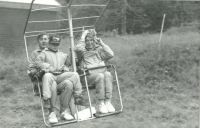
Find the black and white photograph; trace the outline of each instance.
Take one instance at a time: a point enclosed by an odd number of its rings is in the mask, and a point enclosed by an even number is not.
[[[200,52],[200,0],[0,0],[0,117],[0,128],[49,128],[53,127],[58,128],[200,128]]]

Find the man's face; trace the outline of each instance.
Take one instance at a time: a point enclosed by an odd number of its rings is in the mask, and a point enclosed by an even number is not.
[[[40,37],[38,41],[39,45],[40,48],[43,49],[46,47],[49,42],[49,37],[46,35],[42,35],[44,36]]]
[[[95,46],[95,44],[94,39],[90,37],[86,37],[85,41],[86,45],[86,48],[90,50],[94,48]]]
[[[58,51],[59,42],[53,41],[52,40],[49,44],[48,48],[56,52],[57,51]]]

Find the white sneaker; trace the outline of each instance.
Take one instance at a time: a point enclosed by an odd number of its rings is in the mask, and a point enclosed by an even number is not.
[[[51,112],[49,116],[49,123],[58,123],[58,120],[55,113],[53,112]]]
[[[115,108],[113,106],[110,101],[110,99],[106,99],[108,100],[105,100],[105,105],[109,113],[110,112],[115,112]]]
[[[100,113],[106,114],[107,112],[108,114],[108,111],[105,105],[103,100],[101,101],[99,101],[99,106],[98,106]]]
[[[66,120],[68,121],[69,120],[73,120],[75,118],[65,110],[66,111],[62,112],[61,116]]]

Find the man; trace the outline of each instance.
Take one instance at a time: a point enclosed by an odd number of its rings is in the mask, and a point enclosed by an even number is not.
[[[36,75],[39,79],[40,83],[41,86],[42,75],[40,71],[41,71],[39,67],[37,66],[36,61],[37,56],[44,50],[49,42],[49,35],[46,33],[41,33],[37,36],[37,40],[39,47],[39,48],[33,51],[31,54],[29,61],[29,66],[27,72],[27,73],[30,77],[32,82],[33,82],[34,86],[34,88],[36,95],[39,95],[38,88],[37,84],[38,84],[37,80],[34,76]]]
[[[75,51],[76,51],[78,60],[81,64],[80,64],[82,68],[89,68],[101,66],[105,66],[105,62],[103,61],[106,61],[114,56],[113,52],[108,45],[104,44],[102,40],[101,39],[96,37],[96,33],[95,30],[91,29],[89,30],[84,31],[79,42],[76,46]],[[95,85],[96,87],[96,97],[98,100],[98,108],[100,113],[104,113],[113,112],[115,111],[115,109],[111,103],[112,93],[112,78],[111,73],[106,70],[106,68],[100,68],[102,69],[97,69],[89,71],[89,75],[87,75],[87,80],[89,85]]]
[[[49,44],[47,49],[43,50],[37,58],[37,62],[38,66],[46,72],[43,77],[42,79],[43,95],[43,99],[46,100],[51,100],[52,95],[51,94],[51,88],[50,86],[54,80],[57,84],[57,92],[60,93],[60,106],[61,106],[60,110],[62,118],[66,120],[70,120],[74,119],[67,108],[69,108],[69,103],[73,94],[75,98],[75,103],[77,104],[81,104],[82,100],[82,94],[81,96],[82,90],[82,86],[80,82],[79,75],[75,72],[70,72],[69,66],[71,65],[71,56],[68,55],[63,53],[59,50],[58,51],[58,47],[60,44],[61,39],[57,36],[50,36],[50,39]],[[51,109],[49,117],[49,122],[52,123],[56,123],[58,122],[55,111],[54,109]],[[55,107],[55,103],[54,103],[50,106]]]
[[[35,74],[38,78],[40,86],[40,88],[42,93],[42,78],[44,74],[45,73],[40,71],[42,71],[38,65],[37,66],[36,60],[38,55],[46,48],[49,43],[49,36],[48,34],[43,32],[44,33],[40,33],[37,37],[37,41],[39,46],[39,49],[34,50],[31,54],[31,56],[29,60],[28,74],[29,75],[34,86],[35,93],[37,93],[34,95],[39,95],[38,84],[38,82],[35,76]],[[56,90],[57,85],[55,81],[53,83],[52,81],[51,90],[51,95],[53,95],[51,101],[52,103],[50,104],[54,104],[56,103],[57,89]],[[44,102],[44,107],[47,108],[51,109],[49,100],[48,102]]]

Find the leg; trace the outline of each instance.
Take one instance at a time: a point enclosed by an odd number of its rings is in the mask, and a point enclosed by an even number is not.
[[[104,73],[105,77],[105,98],[107,99],[111,99],[112,97],[112,93],[113,85],[112,84],[113,80],[112,76],[110,72],[106,72]]]
[[[96,88],[96,96],[98,100],[98,108],[100,113],[108,113],[108,111],[104,103],[105,95],[105,88],[104,84],[105,86],[104,81],[105,77],[103,73],[94,73],[96,74],[92,74],[88,76],[87,75],[88,84],[95,84]]]
[[[73,88],[74,96],[77,97],[80,95],[81,95],[82,91],[82,86],[80,82],[80,79],[78,73],[74,72],[66,72],[62,74],[58,77],[57,82],[58,83],[60,83],[65,80],[71,81],[72,85],[73,83]]]
[[[45,100],[51,98],[52,92],[51,94],[51,89],[50,88],[52,87],[50,87],[53,83],[54,80],[55,82],[55,76],[50,73],[47,73],[43,76],[42,81],[43,95],[43,97]]]
[[[113,86],[112,84],[113,80],[112,76],[110,72],[106,72],[104,73],[105,77],[105,93],[106,91],[105,96],[106,98],[104,102],[106,107],[109,113],[110,112],[115,112],[115,109],[111,103],[112,94]]]
[[[51,112],[55,111],[52,109],[54,109],[56,105],[57,91],[57,85],[55,81],[54,80],[50,88],[51,92],[51,97],[50,102],[51,100],[50,104],[51,104],[50,112]]]
[[[89,85],[93,85],[93,83],[96,87],[96,95],[97,99],[102,100],[106,99],[105,98],[105,94],[104,79],[104,74],[100,73],[94,73],[96,74],[91,74],[87,76],[87,80]]]
[[[72,82],[68,80],[64,80],[64,81],[59,84],[58,83],[58,88],[57,88],[59,92],[61,92],[60,98],[61,108],[61,113],[62,117],[66,119],[66,120],[70,120],[74,118],[69,114],[69,103],[71,99],[73,91],[73,86]]]

